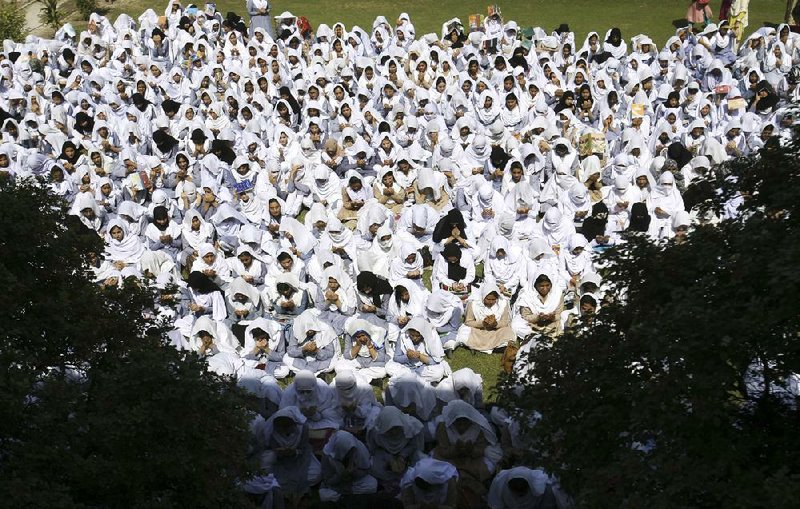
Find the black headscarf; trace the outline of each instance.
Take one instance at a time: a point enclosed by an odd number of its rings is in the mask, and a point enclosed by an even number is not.
[[[681,169],[685,166],[690,163],[694,156],[681,142],[674,142],[668,147],[667,154],[668,158],[676,161],[679,169]]]
[[[768,95],[760,99],[756,105],[757,112],[765,112],[776,107],[778,105],[779,99],[772,86],[767,80],[761,80],[756,87],[756,98],[761,91],[766,91]],[[752,100],[751,104],[755,104],[755,96]]]
[[[382,304],[382,295],[391,295],[393,289],[390,283],[384,279],[379,277],[372,272],[366,271],[358,273],[357,280],[357,287],[359,291],[371,297],[374,306],[380,308]],[[369,293],[364,290],[367,288],[371,289]]]
[[[290,88],[283,86],[279,88],[278,94],[280,98],[281,97],[286,96],[286,101],[289,105],[293,112],[298,119],[301,114],[301,108],[297,100],[292,94]]]
[[[598,218],[588,217],[583,222],[581,228],[581,232],[588,242],[595,240],[597,236],[602,236],[605,232],[605,222]]]
[[[493,168],[499,168],[504,170],[509,159],[509,155],[499,146],[493,146],[491,151],[490,158],[490,162]]]
[[[611,29],[608,37],[605,42],[611,44],[612,46],[617,47],[621,44],[622,40],[621,30],[616,27]],[[616,43],[614,42],[616,38]]]
[[[221,140],[213,140],[211,147],[211,152],[215,154],[219,159],[229,165],[231,165],[236,158],[236,154],[225,141]]]
[[[82,134],[86,135],[90,135],[93,133],[94,125],[94,120],[85,112],[81,111],[76,114],[75,119],[75,129]]]
[[[199,128],[193,130],[190,137],[191,141],[197,144],[202,144],[207,140],[207,136],[203,130]]]
[[[59,159],[66,161],[72,165],[76,164],[81,155],[76,145],[71,141],[66,141],[62,146],[62,150],[60,156],[59,154]],[[74,149],[74,155],[71,157],[67,157],[65,153],[66,148],[70,147]]]
[[[161,105],[163,110],[165,114],[173,113],[178,114],[181,104],[171,99],[166,99],[168,100],[163,101]]]
[[[574,92],[570,91],[565,91],[559,100],[559,101],[554,110],[556,114],[560,113],[562,110],[567,109],[574,110],[574,102],[572,107],[566,105],[566,100],[569,98],[575,99]]]
[[[524,55],[524,48],[519,46],[514,49],[513,56],[509,60],[509,65],[512,67],[522,67],[526,73],[529,71],[529,65]]]
[[[151,103],[151,101],[147,100],[143,95],[137,92],[131,96],[131,100],[135,107],[143,113]]]
[[[166,154],[170,153],[173,148],[178,145],[178,141],[173,137],[165,132],[164,130],[158,129],[153,132],[153,140],[158,148],[162,153]]]
[[[433,242],[438,243],[447,238],[450,237],[453,227],[458,227],[463,236],[465,234],[466,226],[462,213],[456,209],[451,209],[448,213],[437,222],[432,235]]]
[[[628,232],[647,232],[651,221],[651,218],[644,203],[639,202],[632,205],[630,223],[627,229]]]
[[[447,264],[448,270],[448,278],[454,281],[461,281],[467,276],[467,268],[460,266],[461,252],[461,248],[453,242],[447,245],[442,252],[442,256]],[[448,257],[457,257],[458,261],[451,263],[448,259]]]
[[[202,294],[208,294],[217,291],[221,291],[220,287],[211,279],[206,275],[198,271],[192,271],[189,275],[187,283],[190,288]]]

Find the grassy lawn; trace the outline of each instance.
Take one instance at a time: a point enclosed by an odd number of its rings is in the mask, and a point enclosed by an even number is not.
[[[649,34],[659,46],[675,31],[671,21],[685,17],[688,1],[640,0],[575,0],[562,2],[549,0],[508,0],[497,2],[505,19],[513,19],[523,26],[541,26],[548,32],[566,22],[576,34],[577,44],[581,44],[588,31],[604,32],[614,26],[620,27],[626,40],[639,33]],[[458,16],[465,24],[469,14],[486,14],[487,5],[494,3],[486,0],[407,0],[403,2],[390,2],[371,0],[344,0],[329,2],[318,0],[273,0],[273,13],[278,14],[286,10],[307,17],[315,28],[320,23],[332,24],[342,20],[347,26],[358,25],[370,32],[375,16],[384,15],[392,24],[401,12],[407,12],[414,23],[418,36],[430,32],[440,33],[442,22]],[[765,22],[782,22],[786,0],[751,0],[750,5],[750,31],[759,28]],[[152,8],[159,14],[163,13],[167,3],[138,0],[117,0],[108,13],[112,20],[121,12],[128,12],[135,20],[146,8]],[[217,0],[217,9],[224,14],[231,10],[245,16],[245,0]],[[721,0],[711,0],[712,11],[717,14]],[[110,5],[100,2],[99,7]]]

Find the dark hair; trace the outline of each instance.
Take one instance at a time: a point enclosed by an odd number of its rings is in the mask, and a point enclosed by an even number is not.
[[[276,288],[278,292],[282,294],[283,293],[287,292],[293,289],[293,288],[290,284],[283,282],[279,282],[281,283],[277,283]]]
[[[194,271],[189,274],[187,283],[190,288],[202,294],[208,294],[217,291],[221,291],[220,287],[210,278],[202,272]]]
[[[394,297],[395,301],[398,306],[400,305],[401,300],[400,296],[402,291],[408,292],[408,289],[404,286],[400,285],[396,285],[394,291],[395,289]]]
[[[290,254],[285,251],[282,251],[277,257],[277,261],[282,262],[288,260],[292,258]]]
[[[519,477],[515,477],[508,480],[507,485],[511,491],[518,493],[526,493],[531,490],[528,481],[523,478]]]
[[[540,274],[536,279],[534,285],[534,287],[545,281],[552,283],[551,279],[545,274]]]

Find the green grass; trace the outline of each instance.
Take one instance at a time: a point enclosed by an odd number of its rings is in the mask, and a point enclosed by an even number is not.
[[[633,1],[617,0],[575,0],[562,2],[549,0],[509,0],[497,2],[485,0],[407,0],[403,2],[390,2],[370,0],[345,0],[328,2],[319,0],[274,0],[273,15],[288,10],[294,14],[306,16],[315,28],[322,22],[331,26],[338,21],[344,22],[348,28],[356,24],[370,33],[375,16],[383,15],[393,24],[400,12],[408,12],[419,36],[433,31],[439,35],[442,23],[457,16],[466,24],[469,14],[485,14],[489,3],[498,3],[506,20],[513,19],[523,26],[540,26],[548,32],[566,22],[575,33],[578,46],[589,31],[603,32],[614,26],[620,27],[626,40],[639,33],[647,33],[660,47],[674,31],[671,21],[685,17],[688,1],[640,0]],[[750,31],[759,28],[765,22],[782,22],[786,0],[752,0],[750,4]],[[110,9],[109,16],[112,22],[120,12],[128,12],[135,20],[148,7],[162,15],[167,3],[138,0],[117,0]],[[246,17],[244,0],[217,0],[217,9],[224,15],[230,10]],[[720,2],[713,0],[712,8],[716,17]]]

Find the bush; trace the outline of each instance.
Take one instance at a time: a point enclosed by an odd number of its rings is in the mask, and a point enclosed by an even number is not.
[[[0,40],[9,39],[16,41],[21,41],[24,37],[26,31],[25,22],[25,13],[19,7],[16,1],[0,0]]]
[[[91,14],[97,10],[97,4],[96,0],[76,0],[76,4],[77,8],[81,15],[82,19],[88,20]]]

